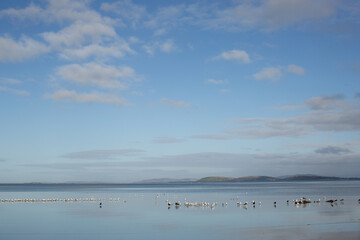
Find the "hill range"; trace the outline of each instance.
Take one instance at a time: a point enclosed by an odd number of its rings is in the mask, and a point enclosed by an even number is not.
[[[260,176],[249,176],[234,178],[235,177],[213,176],[206,177],[199,179],[150,179],[141,181],[136,183],[139,183],[178,183],[204,183],[219,182],[217,183],[224,182],[222,183],[231,182],[275,182],[310,181],[359,181],[360,178],[344,178],[340,177],[324,176],[312,175],[306,174],[308,175],[293,175],[280,177]]]

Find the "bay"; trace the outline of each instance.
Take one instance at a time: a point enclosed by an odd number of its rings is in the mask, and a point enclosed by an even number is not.
[[[148,239],[342,239],[360,239],[360,181],[330,181],[328,182],[280,182],[258,183],[193,183],[171,184],[0,184],[0,240],[20,239]],[[294,204],[292,201],[303,197],[310,198],[311,204]],[[196,204],[203,206],[185,206],[185,202]],[[338,200],[332,204],[325,201],[330,199]],[[181,202],[181,207],[175,207],[174,202]],[[169,208],[168,202],[174,203]],[[249,202],[246,208],[244,202]]]

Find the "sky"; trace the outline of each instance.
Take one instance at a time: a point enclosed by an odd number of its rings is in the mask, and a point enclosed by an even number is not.
[[[199,178],[209,176],[222,176],[237,177],[255,175],[279,176],[295,174],[312,174],[343,177],[360,177],[360,2],[353,0],[262,0],[206,1],[76,0],[5,0],[0,2],[0,183],[42,182],[131,182],[156,178]]]

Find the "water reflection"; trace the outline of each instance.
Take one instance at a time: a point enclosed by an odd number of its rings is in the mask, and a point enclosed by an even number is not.
[[[47,191],[27,192],[17,191],[13,192],[0,190],[0,207],[1,211],[0,220],[0,239],[22,239],[22,236],[37,236],[30,239],[119,239],[213,239],[317,239],[327,237],[327,239],[359,239],[360,219],[359,197],[360,193],[359,183],[347,183],[351,191],[347,191],[343,184],[329,183],[331,191],[325,193],[326,183],[311,184],[296,184],[280,184],[232,185],[223,189],[219,185],[191,186],[156,187],[140,187],[123,189],[115,188],[94,188],[90,191],[81,189],[74,191]],[[93,201],[84,201],[84,199],[93,199]],[[332,196],[325,199],[328,194]]]

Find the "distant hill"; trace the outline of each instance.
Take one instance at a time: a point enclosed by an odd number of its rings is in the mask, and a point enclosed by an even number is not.
[[[245,176],[247,177],[242,177],[236,178],[232,181],[234,182],[270,182],[277,181],[278,179],[273,177],[265,176]]]
[[[258,176],[249,176],[236,178],[226,177],[207,177],[199,179],[197,182],[281,182],[302,181],[337,181],[341,180],[346,181],[356,180],[360,180],[360,178],[343,178],[337,177],[321,176],[306,174],[308,175],[293,175],[280,177]]]
[[[196,181],[199,182],[230,182],[234,180],[235,178],[228,177],[216,176],[211,176],[213,177],[208,177],[202,178]]]
[[[283,179],[291,177],[295,177],[302,176],[300,177],[309,176],[316,176],[318,175],[310,174],[298,174],[294,175],[289,175],[279,176],[275,178]]]
[[[273,177],[263,176],[248,176],[236,178],[228,177],[212,176],[214,177],[207,177],[199,179],[197,182],[264,182],[277,181],[278,179]]]
[[[311,175],[296,175],[294,176],[290,176],[286,178],[281,179],[281,180],[290,181],[324,181],[341,180],[350,180],[348,179],[336,177],[321,176]]]
[[[142,184],[153,184],[157,183],[161,184],[168,183],[186,183],[195,182],[198,180],[196,179],[187,178],[183,179],[179,179],[161,178],[156,178],[154,179],[148,179],[137,182],[135,183]]]

